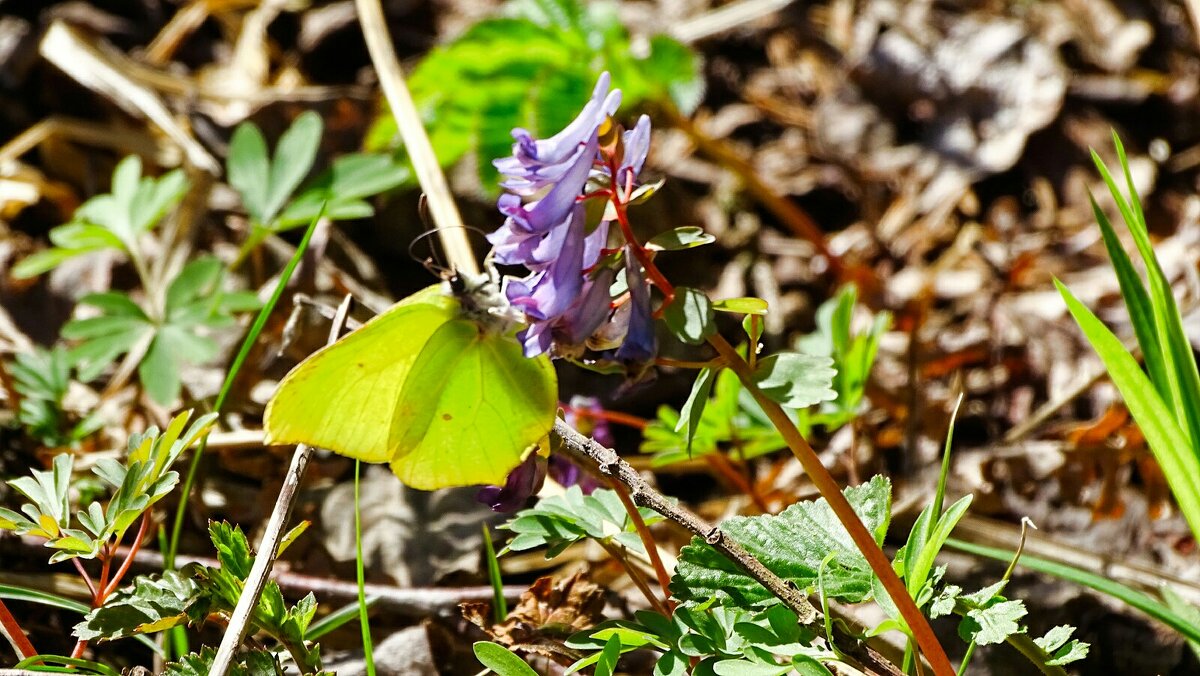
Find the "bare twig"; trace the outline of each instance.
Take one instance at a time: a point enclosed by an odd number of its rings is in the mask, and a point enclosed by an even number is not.
[[[313,449],[301,443],[296,449],[259,547],[254,563],[230,620],[210,670],[210,676],[224,676],[231,664],[236,651],[244,639],[253,611],[264,588],[273,565],[293,507],[295,499]],[[347,295],[340,306],[330,330],[328,345],[336,342],[345,323],[352,297]]]
[[[710,37],[757,20],[776,12],[791,4],[793,0],[739,0],[678,23],[669,29],[671,35],[682,42],[690,43]]]
[[[560,419],[555,421],[554,433],[561,442],[560,450],[586,466],[595,465],[604,474],[620,482],[629,490],[630,498],[639,506],[646,507],[680,525],[695,535],[700,537],[738,565],[798,615],[801,623],[808,624],[816,618],[817,611],[799,590],[772,572],[737,543],[690,511],[668,500],[649,485],[636,470],[618,456],[616,452],[584,436]]]
[[[461,272],[477,275],[479,270],[459,213],[420,117],[405,82],[403,72],[396,57],[379,0],[356,0],[359,17],[367,47],[385,95],[424,193],[440,239],[452,266]]]
[[[132,114],[145,116],[175,142],[184,152],[190,164],[211,174],[220,174],[220,164],[178,123],[155,93],[135,83],[123,74],[120,64],[114,62],[124,58],[111,52],[104,52],[86,41],[64,22],[56,20],[47,31],[40,46],[40,52],[48,60],[81,84],[109,98]]]

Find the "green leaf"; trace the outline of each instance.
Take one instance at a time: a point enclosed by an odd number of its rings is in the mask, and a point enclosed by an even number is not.
[[[1089,645],[1070,638],[1075,630],[1071,625],[1060,625],[1051,629],[1041,638],[1034,639],[1034,644],[1053,657],[1046,664],[1052,666],[1060,666],[1083,659],[1088,655]]]
[[[282,676],[284,672],[278,661],[271,653],[259,648],[241,650],[226,673],[230,676]],[[216,655],[216,650],[210,646],[204,646],[199,653],[192,653],[182,656],[177,662],[169,662],[164,666],[163,676],[209,676]]]
[[[139,634],[155,633],[187,623],[187,610],[201,591],[192,580],[174,571],[167,571],[158,576],[137,576],[131,588],[120,591],[107,600],[104,605],[88,612],[83,621],[74,628],[73,635],[82,640],[112,640]]]
[[[1125,603],[1168,626],[1190,641],[1200,642],[1200,625],[1194,624],[1164,604],[1144,593],[1101,576],[1068,565],[1023,554],[1018,561],[1019,566],[1067,580],[1093,589]],[[1014,555],[1012,551],[975,544],[951,538],[947,542],[948,546],[958,550],[1004,562],[1012,561]]]
[[[685,431],[686,450],[690,454],[697,429],[710,395],[715,378],[721,370],[710,368],[703,368],[698,374],[688,398],[680,412],[678,422],[675,427],[675,432]]]
[[[586,538],[608,541],[613,540],[635,551],[644,553],[644,547],[618,495],[613,490],[601,489],[585,497],[578,486],[571,486],[561,495],[542,498],[534,507],[523,510],[502,527],[517,534],[500,555],[510,551],[523,551],[543,546],[547,547],[547,558],[552,558],[574,543]],[[646,508],[638,508],[647,524],[661,521],[662,517]]]
[[[622,651],[621,638],[615,635],[608,639],[608,641],[601,653],[600,658],[596,663],[594,674],[597,676],[613,676]]]
[[[994,602],[986,607],[969,610],[959,628],[959,635],[966,641],[973,641],[980,645],[989,645],[1003,642],[1010,636],[1024,631],[1017,622],[1026,615],[1027,611],[1022,601],[1016,600]]]
[[[686,287],[676,287],[675,296],[671,303],[666,306],[663,318],[668,327],[679,340],[688,344],[699,345],[716,332],[715,314],[711,302],[705,293],[697,289]]]
[[[832,359],[793,352],[783,352],[759,360],[753,374],[755,384],[770,398],[789,408],[802,408],[833,399],[838,395],[831,388],[835,372],[831,367]]]
[[[720,525],[724,537],[732,538],[773,572],[804,590],[814,586],[824,559],[832,553],[833,558],[825,570],[825,590],[833,598],[853,603],[861,602],[871,597],[872,570],[824,499],[792,505],[776,516],[730,517]],[[715,597],[719,603],[747,607],[770,601],[775,597],[701,538],[694,538],[682,551],[671,586],[672,593],[678,600],[699,602]],[[843,491],[851,505],[878,542],[882,543],[890,517],[890,484],[885,477],[875,476],[868,483]]]
[[[781,676],[791,673],[793,669],[791,664],[783,665],[758,663],[740,659],[735,660],[724,660],[717,662],[714,666],[714,672],[719,676]]]
[[[473,644],[474,653],[481,664],[490,669],[499,676],[537,676],[536,672],[522,659],[503,646],[493,642],[479,641]]]
[[[1187,619],[1194,627],[1200,627],[1200,609],[1185,599],[1169,585],[1162,585],[1159,590],[1168,608],[1178,615]],[[1200,642],[1188,639],[1187,642],[1190,649],[1196,657],[1200,660]]]
[[[702,228],[695,226],[682,226],[659,234],[650,239],[645,245],[647,249],[664,251],[681,250],[692,248],[708,244],[715,241],[715,237],[705,232]]]
[[[736,298],[718,300],[713,302],[713,310],[738,314],[763,315],[767,314],[769,307],[767,301],[756,297],[742,297]]]
[[[257,126],[248,120],[238,126],[231,139],[226,168],[228,183],[240,193],[244,207],[254,221],[260,224],[265,224],[266,207],[270,190],[270,163],[266,141]]]
[[[1149,283],[1149,298],[1159,345],[1162,350],[1167,394],[1162,392],[1161,383],[1155,381],[1165,402],[1174,409],[1176,421],[1192,443],[1193,452],[1200,454],[1200,376],[1193,351],[1183,328],[1182,319],[1170,283],[1159,264],[1149,237],[1144,215],[1124,150],[1119,138],[1114,131],[1113,140],[1126,181],[1128,201],[1124,199],[1104,164],[1093,151],[1093,159],[1119,207],[1145,265]]]
[[[685,45],[666,35],[655,35],[650,38],[650,53],[642,62],[641,72],[647,80],[665,89],[667,95],[683,115],[691,115],[702,101],[705,91],[701,60],[695,52]]]
[[[210,522],[209,527],[210,538],[217,551],[217,557],[223,569],[240,580],[245,580],[253,563],[253,558],[250,554],[249,546],[244,534],[239,526],[232,526],[227,522]]]
[[[1152,450],[1177,501],[1194,534],[1200,539],[1200,459],[1171,411],[1133,357],[1126,351],[1118,338],[1059,281],[1054,280],[1071,313],[1101,359]]]
[[[300,114],[278,140],[270,170],[269,187],[263,209],[263,223],[271,222],[310,170],[315,159],[320,142],[323,126],[320,116],[315,112],[310,110]]]

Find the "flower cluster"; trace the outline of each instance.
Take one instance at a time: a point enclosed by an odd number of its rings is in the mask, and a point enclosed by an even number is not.
[[[617,191],[629,195],[647,156],[650,140],[650,119],[643,115],[632,130],[621,131],[614,126],[611,118],[620,104],[620,90],[609,91],[611,78],[605,72],[598,80],[590,100],[571,124],[550,138],[536,139],[525,129],[514,129],[513,154],[494,163],[505,178],[502,184],[506,191],[497,204],[506,219],[503,226],[489,236],[496,263],[523,266],[531,272],[524,278],[506,280],[505,293],[510,304],[525,314],[528,325],[519,336],[527,356],[549,353],[559,356],[578,356],[587,348],[616,351],[610,357],[621,363],[643,365],[653,359],[656,349],[649,290],[642,268],[627,246],[623,257],[619,247],[610,249],[610,220],[602,216],[595,224],[588,223],[587,199],[607,199]],[[620,263],[624,263],[627,291],[614,300],[612,290]]]

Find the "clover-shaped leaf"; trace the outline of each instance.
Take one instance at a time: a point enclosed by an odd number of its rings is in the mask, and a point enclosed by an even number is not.
[[[141,176],[142,164],[138,156],[132,155],[123,159],[114,170],[110,193],[95,196],[79,207],[74,214],[71,222],[54,228],[49,235],[54,247],[33,254],[14,266],[12,273],[16,278],[27,278],[41,274],[74,257],[97,251],[115,249],[134,255],[138,250],[138,238],[153,227],[171,209],[180,202],[190,186],[183,171],[176,169],[158,178]]]

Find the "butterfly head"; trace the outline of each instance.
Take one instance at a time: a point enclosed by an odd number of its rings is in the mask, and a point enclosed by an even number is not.
[[[463,313],[488,331],[499,333],[507,333],[524,323],[524,314],[518,309],[510,305],[503,292],[498,271],[486,260],[485,271],[475,274],[455,270],[446,278],[450,291],[461,303]]]

